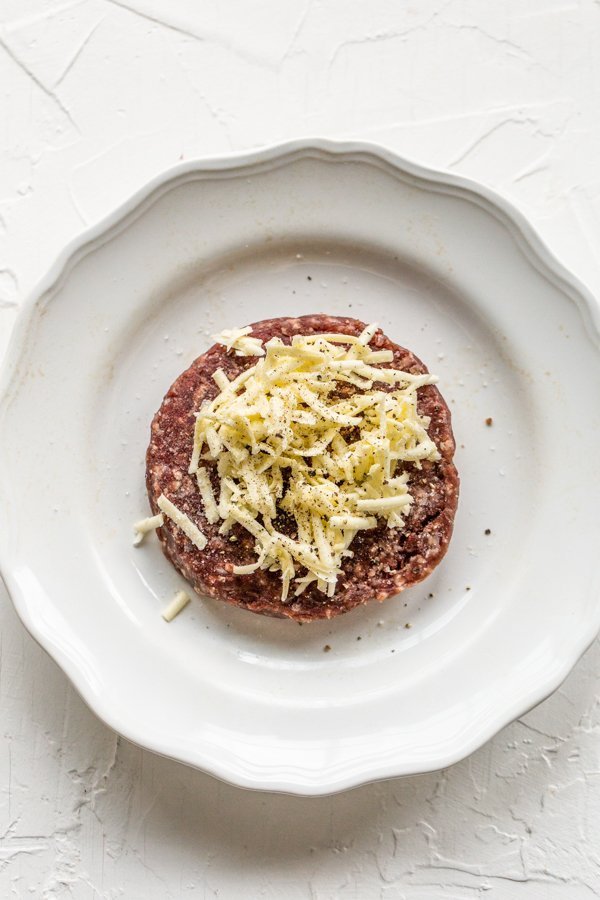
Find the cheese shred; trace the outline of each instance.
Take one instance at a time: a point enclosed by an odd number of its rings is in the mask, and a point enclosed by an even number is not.
[[[260,356],[256,363],[231,382],[220,368],[212,375],[220,393],[197,411],[189,470],[196,478],[208,523],[222,522],[219,532],[226,535],[236,522],[255,538],[256,562],[232,567],[234,574],[244,576],[262,568],[281,573],[283,603],[298,595],[314,582],[327,598],[334,596],[344,558],[353,555],[350,547],[357,532],[384,524],[390,528],[402,528],[413,501],[410,491],[410,469],[440,458],[436,445],[428,434],[429,420],[417,412],[417,389],[437,381],[433,375],[414,374],[393,368],[394,352],[369,346],[379,327],[372,323],[358,337],[341,334],[294,335],[289,344],[276,337],[264,344],[251,336],[251,328],[226,330],[214,338],[239,356]],[[163,495],[158,502],[160,509],[202,550],[207,540],[192,521]],[[217,498],[206,466],[205,462],[217,463],[219,487]]]
[[[190,602],[190,597],[185,591],[179,591],[163,611],[162,614],[162,618],[167,622],[171,622]]]
[[[158,514],[144,519],[135,523],[133,527],[135,536],[134,537],[134,546],[139,546],[143,541],[146,535],[164,524],[164,518],[162,514]]]
[[[245,328],[237,329],[225,330],[219,334],[212,336],[216,343],[223,344],[228,350],[232,350],[237,356],[264,356],[265,352],[262,346],[262,342],[256,338],[249,337],[252,330],[250,326]]]
[[[158,499],[157,503],[162,512],[184,532],[189,539],[199,550],[203,550],[207,543],[206,537],[187,515],[180,510],[163,494]]]

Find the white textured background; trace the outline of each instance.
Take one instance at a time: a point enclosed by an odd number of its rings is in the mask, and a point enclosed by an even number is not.
[[[600,296],[600,3],[585,0],[161,0],[0,0],[0,354],[4,348],[18,305],[66,242],[165,167],[183,158],[242,149],[301,135],[365,137],[389,145],[404,155],[481,179],[511,198],[528,214],[559,257]],[[246,793],[135,748],[109,731],[86,709],[58,669],[26,634],[2,592],[0,698],[0,898],[217,898],[445,900],[488,896],[498,900],[580,900],[600,896],[600,648],[597,642],[558,693],[462,764],[438,774],[370,786],[328,799],[302,799]]]

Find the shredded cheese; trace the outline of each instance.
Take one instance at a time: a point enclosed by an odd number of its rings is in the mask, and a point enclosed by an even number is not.
[[[265,351],[262,346],[262,342],[257,338],[249,337],[252,330],[250,326],[245,328],[225,330],[218,334],[212,336],[216,343],[222,344],[229,350],[233,350],[236,356],[265,356]]]
[[[210,524],[214,524],[219,521],[219,513],[208,471],[204,468],[200,468],[195,472],[199,489],[203,502],[207,520]]]
[[[157,503],[162,512],[178,526],[186,535],[189,539],[199,550],[203,550],[207,543],[206,537],[187,515],[180,510],[162,493],[158,499]]]
[[[190,597],[185,591],[179,591],[167,606],[162,613],[162,618],[167,622],[171,622],[190,602]]]
[[[234,574],[245,575],[262,568],[281,573],[282,601],[286,602],[292,580],[296,597],[313,582],[326,596],[333,597],[344,559],[352,554],[350,547],[357,532],[385,523],[390,528],[402,528],[413,500],[410,490],[410,468],[439,459],[437,447],[426,431],[430,421],[417,412],[417,390],[424,385],[435,383],[435,376],[407,373],[383,364],[393,363],[393,352],[369,347],[378,327],[372,323],[358,337],[340,334],[296,335],[289,344],[275,337],[263,346],[258,339],[249,337],[250,328],[223,331],[216,339],[238,355],[256,355],[262,358],[231,382],[220,368],[212,375],[221,393],[197,411],[189,473],[195,474],[208,522],[222,521],[219,531],[225,536],[236,522],[255,538],[256,562],[233,567]],[[207,541],[191,520],[162,496],[158,505],[201,550]],[[220,485],[219,496],[215,497],[206,462],[216,462]]]
[[[143,541],[146,535],[164,524],[164,518],[162,514],[158,514],[144,519],[135,523],[133,527],[135,535],[133,542],[135,546],[139,546]]]

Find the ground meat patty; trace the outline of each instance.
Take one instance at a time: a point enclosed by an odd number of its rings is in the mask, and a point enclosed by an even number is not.
[[[208,524],[195,478],[188,474],[193,438],[194,414],[204,400],[211,400],[220,392],[211,376],[220,366],[231,380],[257,362],[256,357],[239,357],[217,344],[200,357],[173,383],[152,423],[150,444],[147,453],[147,489],[154,514],[158,512],[157,500],[163,493],[195,522],[208,539],[207,547],[200,552],[168,518],[158,532],[164,553],[200,595],[209,596],[257,613],[284,616],[303,622],[332,617],[372,600],[383,600],[424,579],[443,558],[451,536],[459,489],[459,478],[452,460],[455,448],[449,410],[436,387],[429,385],[418,389],[418,411],[432,420],[428,430],[442,457],[438,462],[424,462],[420,470],[410,464],[409,489],[414,499],[404,529],[388,529],[383,521],[376,529],[359,531],[351,546],[353,557],[345,559],[334,597],[328,598],[312,583],[297,599],[292,596],[284,606],[281,601],[281,574],[260,569],[249,575],[235,576],[231,567],[255,561],[255,539],[239,524],[225,537],[218,533],[220,523]],[[251,335],[265,341],[277,336],[289,344],[294,334],[335,333],[359,335],[366,325],[355,319],[317,315],[294,318],[275,318],[253,324]],[[385,365],[417,374],[427,372],[425,365],[409,351],[391,342],[380,330],[371,341],[371,348],[393,350],[394,362]],[[219,486],[214,468],[211,473],[215,489]]]

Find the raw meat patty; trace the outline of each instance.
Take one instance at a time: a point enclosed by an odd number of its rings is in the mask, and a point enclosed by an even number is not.
[[[281,574],[261,569],[249,575],[233,575],[232,567],[256,561],[255,540],[241,525],[235,525],[229,535],[218,534],[220,522],[211,525],[207,521],[195,478],[187,473],[193,444],[194,414],[204,400],[211,400],[220,392],[211,375],[220,366],[231,380],[258,361],[256,357],[238,357],[221,345],[214,345],[179,376],[167,393],[151,425],[151,439],[147,454],[147,489],[154,514],[158,512],[157,500],[162,493],[193,520],[208,539],[207,547],[200,552],[169,518],[157,532],[166,556],[200,595],[206,595],[257,613],[287,617],[303,622],[333,617],[371,600],[381,601],[424,579],[443,558],[451,537],[459,490],[459,477],[453,462],[455,446],[449,409],[436,387],[429,384],[418,389],[418,412],[432,420],[428,430],[442,457],[438,462],[424,461],[420,470],[409,464],[409,489],[414,499],[404,529],[388,529],[384,521],[375,529],[359,531],[351,545],[354,557],[345,559],[333,598],[328,598],[313,583],[296,599],[292,582],[287,603],[281,603]],[[318,314],[296,318],[276,318],[255,323],[251,335],[265,341],[278,336],[287,344],[295,334],[338,333],[358,336],[366,326],[358,320]],[[369,347],[394,351],[394,361],[386,365],[416,374],[428,372],[425,366],[412,352],[395,344],[378,329]],[[218,497],[218,480],[214,463],[209,463],[215,491]]]

